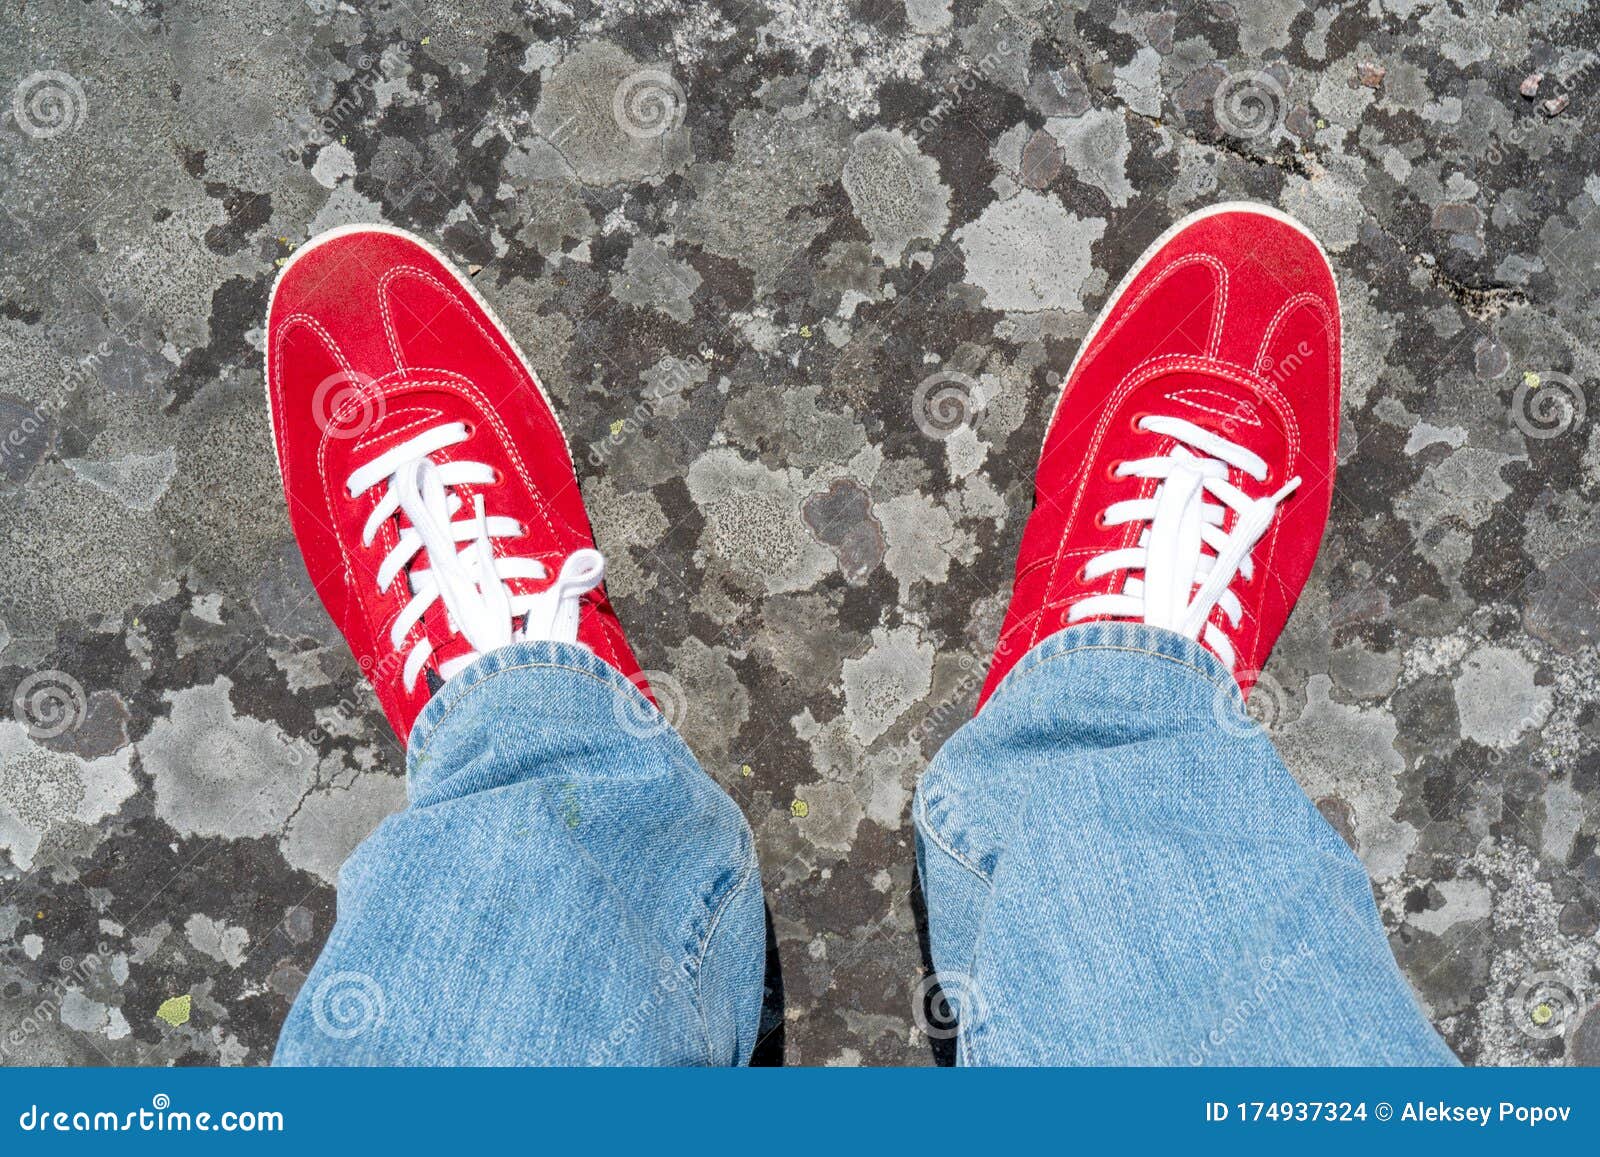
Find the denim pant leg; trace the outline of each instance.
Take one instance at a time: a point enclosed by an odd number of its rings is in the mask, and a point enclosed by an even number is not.
[[[1391,953],[1364,868],[1288,773],[1267,737],[1247,719],[1232,677],[1208,651],[1180,635],[1136,624],[1092,623],[1059,632],[1026,655],[981,712],[948,740],[919,784],[914,809],[933,960],[960,1016],[959,1058],[974,1064],[1455,1064],[1455,1059],[1420,1009]]]
[[[337,924],[284,1025],[274,1063],[305,1065],[743,1064],[749,1060],[759,1024],[765,956],[764,911],[752,833],[736,804],[704,773],[680,738],[629,682],[586,649],[559,643],[529,643],[497,649],[445,684],[418,720],[408,745],[408,809],[386,819],[346,862],[339,876]]]

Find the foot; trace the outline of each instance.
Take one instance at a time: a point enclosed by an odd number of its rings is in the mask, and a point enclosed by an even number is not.
[[[604,561],[595,546],[565,437],[535,373],[473,286],[424,242],[393,229],[350,226],[323,234],[297,251],[278,276],[267,311],[266,382],[275,447],[294,531],[316,590],[354,652],[402,742],[434,691],[481,654],[514,641],[552,640],[584,645],[647,691],[603,588]]]
[[[1097,620],[1140,622],[1180,632],[1211,650],[1248,695],[1310,572],[1326,523],[1335,473],[1340,387],[1340,315],[1335,280],[1325,253],[1305,228],[1279,211],[1246,203],[1228,203],[1195,213],[1169,230],[1135,263],[1085,338],[1055,406],[1038,467],[1035,505],[1021,543],[1011,604],[978,708],[1031,646],[1072,624]]]

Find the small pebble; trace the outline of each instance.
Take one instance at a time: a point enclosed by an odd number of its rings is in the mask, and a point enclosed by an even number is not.
[[[1357,67],[1359,83],[1367,87],[1376,89],[1381,86],[1386,75],[1386,69],[1374,62],[1360,62]]]
[[[290,939],[297,943],[303,943],[310,939],[314,932],[314,918],[311,912],[303,907],[297,905],[287,909],[283,922],[283,926]]]
[[[1035,190],[1045,189],[1059,174],[1064,164],[1064,153],[1049,133],[1041,129],[1034,133],[1024,148],[1021,160],[1021,174],[1024,185]]]
[[[1546,116],[1555,117],[1565,110],[1570,102],[1570,97],[1566,94],[1561,94],[1556,97],[1546,101],[1541,106]]]
[[[1519,91],[1523,97],[1531,99],[1536,96],[1543,78],[1543,72],[1536,72],[1527,76],[1521,83]]]

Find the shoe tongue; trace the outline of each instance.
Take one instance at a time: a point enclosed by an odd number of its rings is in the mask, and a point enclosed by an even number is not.
[[[434,648],[429,665],[430,670],[436,666],[441,666],[450,661],[472,653],[474,649],[463,633],[453,628],[442,600],[438,600],[423,617],[423,625]]]
[[[444,601],[441,597],[431,605],[420,622],[434,648],[426,670],[431,677],[436,669],[454,659],[472,655],[475,650],[473,645],[451,620]],[[512,595],[533,593],[548,586],[550,582],[526,579],[511,579],[505,584]],[[524,621],[518,617],[513,624],[514,630],[519,633]],[[464,490],[463,494],[470,502],[470,494]]]
[[[472,654],[476,649],[460,628],[460,624],[452,620],[444,598],[439,596],[423,615],[422,624],[433,647],[429,667],[442,666],[452,660]],[[431,565],[431,560],[423,561],[426,555],[419,555],[419,565]],[[456,517],[464,517],[459,510]]]

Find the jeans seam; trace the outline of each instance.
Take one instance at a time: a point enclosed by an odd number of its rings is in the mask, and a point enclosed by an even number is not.
[[[1106,650],[1145,655],[1165,661],[1193,672],[1210,685],[1221,688],[1227,685],[1204,668],[1179,657],[1146,647],[1129,646],[1124,644],[1091,642],[1073,645],[1051,653],[1039,656],[1025,666],[1020,664],[1008,675],[992,698],[991,703],[1016,676],[1036,669],[1048,663],[1082,651],[1095,650]]]
[[[710,951],[711,943],[720,926],[721,919],[734,899],[748,884],[754,875],[759,863],[752,840],[746,846],[746,863],[738,879],[717,905],[700,945],[695,964],[695,1004],[700,1017],[707,1065],[715,1068],[717,1064],[713,1051],[703,989],[703,977],[705,961]]]
[[[987,874],[948,844],[939,832],[928,814],[925,796],[918,795],[915,805],[916,818],[921,820],[921,826],[932,842],[949,856],[975,876],[992,891],[994,882]]]
[[[582,676],[617,694],[622,693],[614,682],[583,668],[569,664],[546,661],[536,661],[516,664],[481,673],[448,704],[430,727],[427,737],[420,746],[414,749],[414,757],[418,760],[425,758],[427,749],[431,744],[434,735],[446,721],[467,698],[496,678],[513,672],[544,669],[568,672]]]
[[[970,1033],[965,1033],[961,1042],[965,1047],[966,1058],[970,1068],[984,1067],[978,1049],[974,1044]],[[976,973],[976,967],[973,972]]]

